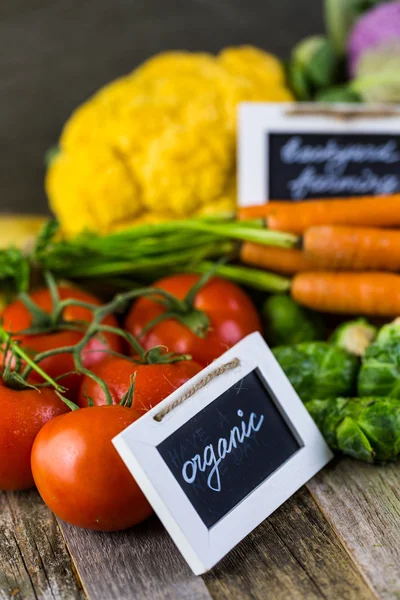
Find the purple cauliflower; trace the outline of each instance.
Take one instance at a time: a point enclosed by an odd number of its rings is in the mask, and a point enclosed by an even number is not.
[[[392,44],[395,39],[400,39],[400,1],[396,1],[383,3],[372,9],[360,17],[351,31],[348,42],[348,49],[349,71],[352,77],[356,75],[359,62],[363,54],[368,50],[379,47],[383,47],[387,44]]]

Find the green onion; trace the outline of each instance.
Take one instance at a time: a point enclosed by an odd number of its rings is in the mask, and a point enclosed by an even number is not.
[[[83,233],[71,240],[56,239],[57,229],[55,223],[48,223],[39,237],[32,259],[41,269],[51,271],[58,277],[67,279],[112,278],[132,278],[137,282],[147,282],[157,274],[166,275],[179,271],[203,272],[212,266],[212,260],[224,259],[228,261],[237,259],[240,241],[249,241],[261,244],[289,248],[294,246],[298,240],[295,235],[268,230],[262,220],[236,221],[229,214],[220,216],[141,225],[102,236],[89,232]],[[288,290],[289,282],[285,278],[259,270],[230,264],[226,264],[218,267],[218,272],[225,277],[242,284],[258,289],[278,292]]]
[[[290,288],[290,279],[266,271],[235,265],[222,265],[217,267],[216,274],[242,285],[245,285],[262,291],[273,292],[287,292]],[[195,266],[192,271],[202,273],[206,273],[212,268],[213,264],[209,262],[204,261]]]

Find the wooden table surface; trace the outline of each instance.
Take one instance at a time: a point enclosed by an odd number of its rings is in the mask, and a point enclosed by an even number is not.
[[[200,578],[193,575],[166,532],[155,517],[127,532],[107,534],[77,529],[55,519],[44,505],[35,491],[0,494],[0,599],[21,599],[66,600],[86,598],[101,600],[212,600],[304,600],[330,599],[335,600],[392,600],[400,598],[400,464],[370,466],[347,459],[336,459],[255,530],[209,573]]]

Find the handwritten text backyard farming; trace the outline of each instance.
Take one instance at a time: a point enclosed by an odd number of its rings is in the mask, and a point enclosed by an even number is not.
[[[400,155],[396,141],[390,140],[382,144],[375,144],[370,141],[363,143],[340,143],[336,140],[330,139],[320,144],[306,144],[301,135],[294,135],[282,146],[280,155],[282,162],[288,165],[304,165],[304,169],[293,179],[287,184],[292,198],[300,200],[311,194],[323,195],[328,193],[341,195],[380,194],[392,193],[398,190],[400,186],[400,178],[394,173],[379,174],[374,171],[374,165],[393,165],[400,164]],[[364,166],[361,171],[354,173],[345,172],[351,164]]]

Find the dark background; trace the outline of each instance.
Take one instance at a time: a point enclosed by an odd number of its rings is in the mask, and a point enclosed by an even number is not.
[[[129,71],[146,58],[162,50],[177,49],[216,51],[225,46],[246,43],[254,44],[287,58],[292,45],[303,36],[322,31],[322,0],[0,0],[0,212],[34,212],[46,210],[46,200],[43,190],[43,155],[48,148],[56,143],[62,125],[74,108],[106,82]]]

